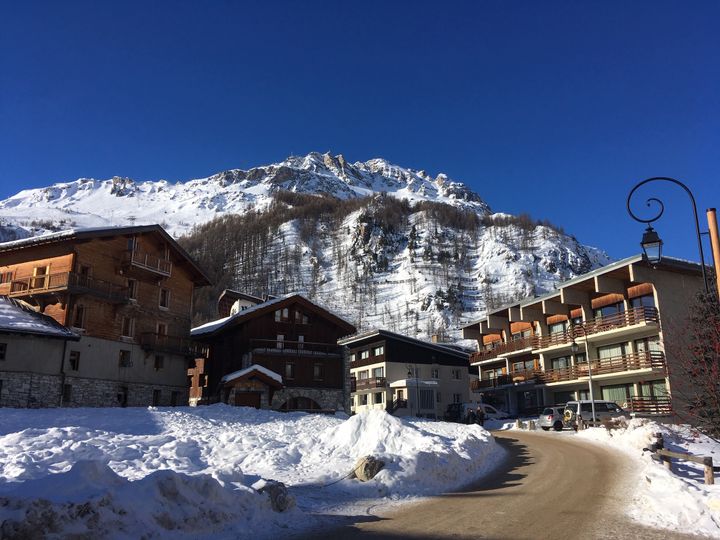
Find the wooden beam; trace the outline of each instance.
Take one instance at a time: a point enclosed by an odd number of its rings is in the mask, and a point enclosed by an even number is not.
[[[625,282],[619,279],[607,277],[608,276],[595,276],[594,280],[595,282],[595,289],[597,293],[613,293],[625,295],[626,293],[626,286]]]

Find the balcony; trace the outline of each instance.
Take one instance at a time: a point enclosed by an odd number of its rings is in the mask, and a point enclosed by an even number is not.
[[[371,377],[373,378],[361,379],[357,379],[355,385],[357,391],[364,390],[379,388],[384,388],[388,385],[385,377]]]
[[[505,343],[497,342],[487,345],[480,351],[472,354],[470,358],[471,364],[495,358],[507,354],[529,348],[533,346],[533,337],[525,337]]]
[[[668,396],[645,397],[639,396],[632,396],[627,403],[627,411],[637,416],[667,416],[671,415],[673,411],[672,406],[672,399]]]
[[[517,372],[514,372],[508,375],[501,375],[493,378],[485,379],[478,379],[471,381],[470,387],[472,392],[478,392],[506,386],[511,386],[517,384],[538,382],[537,374],[540,373],[537,371],[521,371]]]
[[[590,364],[593,376],[597,376],[643,369],[665,369],[665,358],[664,353],[657,351],[646,351],[598,360],[593,360]],[[572,366],[538,372],[540,382],[549,383],[575,380],[584,377],[588,377],[588,365],[585,363]]]
[[[123,264],[131,268],[135,268],[165,277],[170,277],[172,273],[172,262],[161,258],[155,255],[137,250],[129,250],[124,253],[123,260]]]
[[[180,355],[192,358],[208,358],[208,348],[198,343],[187,338],[148,332],[140,334],[140,343],[142,348],[147,351],[161,352]]]
[[[71,294],[89,294],[114,303],[123,303],[128,301],[128,288],[72,272],[63,272],[12,280],[10,284],[9,296],[14,297],[34,296],[62,292],[67,292]]]
[[[325,343],[298,341],[263,339],[251,339],[250,343],[253,353],[260,353],[278,355],[317,356],[340,356],[341,352],[341,348],[336,344],[330,343]]]

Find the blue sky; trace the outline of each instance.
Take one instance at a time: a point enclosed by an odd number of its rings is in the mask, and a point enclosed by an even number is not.
[[[705,208],[720,205],[720,42],[718,2],[419,2],[271,2],[5,2],[0,5],[0,198],[24,189],[82,177],[129,176],[136,179],[186,180],[230,168],[246,168],[314,150],[341,153],[351,161],[382,157],[404,166],[445,173],[472,186],[495,210],[549,219],[586,242],[621,258],[636,252],[643,227],[626,216],[625,199],[633,184],[647,177],[661,175],[681,178],[696,194],[703,229]],[[657,225],[668,254],[697,259],[690,207],[680,190],[660,186],[643,193],[664,199],[667,213]]]

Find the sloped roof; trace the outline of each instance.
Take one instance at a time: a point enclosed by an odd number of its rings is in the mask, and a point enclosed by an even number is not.
[[[24,334],[71,340],[76,341],[81,337],[47,315],[39,313],[23,302],[4,296],[0,296],[0,333]]]
[[[234,380],[250,375],[254,373],[268,378],[282,386],[283,384],[283,380],[281,375],[261,365],[253,364],[247,368],[230,373],[222,377],[221,382],[225,383]]]
[[[228,317],[222,318],[191,329],[191,337],[197,338],[206,337],[219,334],[226,329],[241,324],[250,319],[275,310],[293,302],[298,302],[323,315],[345,329],[349,332],[355,331],[355,326],[328,310],[311,301],[299,294],[290,294],[285,296],[273,299],[248,308]]]
[[[470,353],[467,351],[441,344],[432,343],[381,329],[375,329],[348,336],[338,340],[338,345],[350,345],[372,338],[380,337],[392,339],[418,346],[453,356],[457,358],[467,360]]]
[[[211,285],[211,280],[192,258],[164,228],[157,224],[149,225],[121,227],[108,227],[78,228],[65,230],[38,236],[0,243],[0,253],[19,250],[37,246],[79,240],[86,240],[111,236],[156,233],[160,235],[176,253],[187,262],[194,276],[196,285]]]

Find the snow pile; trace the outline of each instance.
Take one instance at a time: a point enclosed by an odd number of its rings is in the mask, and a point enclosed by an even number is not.
[[[672,473],[651,458],[651,453],[642,451],[654,442],[654,433],[662,433],[666,448],[674,451],[690,453],[701,456],[712,456],[716,465],[720,464],[720,445],[686,425],[662,425],[646,419],[634,419],[627,423],[627,428],[608,430],[600,428],[578,432],[578,437],[603,443],[625,452],[635,459],[640,472],[629,513],[637,521],[653,526],[684,532],[691,530],[696,533],[720,538],[720,484],[704,485],[704,466],[686,461],[674,461]]]
[[[203,408],[137,409],[5,410],[0,418],[0,520],[3,537],[22,536],[36,530],[45,535],[83,534],[97,538],[163,537],[172,534],[181,538],[254,536],[271,538],[292,531],[325,526],[337,517],[412,500],[418,494],[432,494],[459,487],[489,472],[502,459],[502,451],[481,427],[421,420],[400,420],[378,410],[346,418],[298,413],[287,414],[218,405]],[[285,483],[297,504],[283,513],[273,512],[268,495],[256,492],[268,479]],[[373,480],[363,483],[346,478],[358,457],[371,453],[388,464]]]

